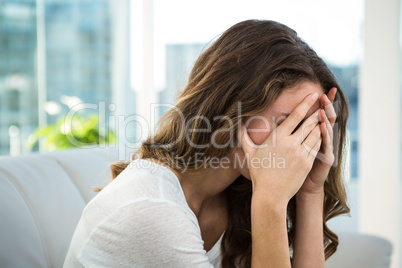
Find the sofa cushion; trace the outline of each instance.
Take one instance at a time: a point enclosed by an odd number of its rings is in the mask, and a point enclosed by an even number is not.
[[[86,203],[73,183],[70,178],[56,160],[37,155],[26,156],[0,159],[0,212],[2,216],[0,223],[0,248],[0,267],[61,267],[72,236],[83,209]]]
[[[109,166],[111,162],[118,160],[118,150],[114,148],[90,148],[86,149],[77,149],[53,152],[51,153],[44,153],[43,155],[57,161],[63,168],[75,184],[86,203],[90,201],[96,194],[92,189],[94,187],[104,187],[111,179],[111,174]]]
[[[0,199],[2,204],[0,207],[1,220],[0,225],[0,267],[27,267],[28,263],[32,267],[47,267],[46,258],[46,253],[43,246],[38,246],[42,243],[39,231],[30,207],[24,199],[19,190],[11,181],[0,173]],[[16,256],[18,251],[20,256]]]

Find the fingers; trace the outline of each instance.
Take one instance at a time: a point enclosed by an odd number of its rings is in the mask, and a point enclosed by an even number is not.
[[[317,153],[318,154],[322,143],[322,139],[319,139],[317,142],[309,152],[308,157],[309,158],[315,159],[317,157]]]
[[[317,152],[312,151],[312,149],[316,147],[317,143],[320,142],[320,147],[321,145],[321,134],[320,125],[316,125],[312,131],[311,131],[302,144],[309,154],[312,153],[316,154],[315,155],[314,157],[316,156],[320,148],[319,146],[317,151],[316,149]]]
[[[309,116],[297,130],[293,135],[296,135],[296,137],[300,137],[301,138],[300,143],[302,143],[308,136],[311,132],[317,125],[319,121],[319,115],[320,109],[319,109],[311,115]]]
[[[334,126],[336,119],[337,116],[333,105],[332,102],[333,100],[335,97],[336,90],[333,90],[336,88],[332,88],[329,93],[332,96],[328,96],[324,94],[320,99],[320,100],[324,107],[325,111],[326,114],[332,127]]]
[[[310,108],[312,107],[318,98],[318,93],[314,93],[307,96],[292,112],[283,122],[278,129],[282,134],[287,135],[291,135],[296,128],[305,117]]]
[[[329,133],[328,128],[325,123],[321,123],[320,125],[320,129],[322,134],[322,143],[323,147],[322,149],[324,154],[325,154],[332,150],[332,140]]]
[[[326,128],[322,128],[323,138],[325,138],[324,135],[326,136],[328,134],[332,144],[333,134],[333,129],[329,120],[324,110],[322,109],[320,109],[320,113],[319,113],[321,121],[320,119],[320,121],[322,126],[320,127],[324,127]]]
[[[327,94],[327,96],[331,103],[334,102],[335,97],[337,92],[337,88],[333,87],[334,88],[331,88]]]
[[[333,146],[333,130],[328,119],[325,114],[325,113],[322,109],[320,112],[320,116],[323,120],[320,124],[320,128],[322,135],[322,150],[323,154],[320,154],[317,159],[322,160],[320,161],[329,165],[332,165],[334,161]]]

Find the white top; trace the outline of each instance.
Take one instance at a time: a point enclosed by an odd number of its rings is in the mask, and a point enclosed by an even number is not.
[[[86,205],[73,237],[65,262],[63,267],[170,267],[174,268],[203,267],[221,267],[220,246],[223,234],[210,251],[206,252],[203,246],[204,242],[201,237],[201,233],[197,218],[187,203],[178,178],[170,169],[154,162],[142,159],[135,160],[109,184]]]

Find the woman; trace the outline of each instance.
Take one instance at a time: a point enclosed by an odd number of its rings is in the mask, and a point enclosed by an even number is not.
[[[72,240],[65,266],[107,267],[324,267],[326,259],[337,250],[338,238],[326,225],[327,220],[349,211],[341,176],[345,137],[345,129],[348,113],[346,99],[333,75],[325,64],[308,45],[301,40],[293,30],[277,22],[250,20],[236,24],[225,32],[207,49],[200,55],[193,68],[187,85],[180,95],[175,106],[163,116],[157,132],[144,141],[130,163],[117,162],[111,165],[114,180],[101,191],[86,207]]]

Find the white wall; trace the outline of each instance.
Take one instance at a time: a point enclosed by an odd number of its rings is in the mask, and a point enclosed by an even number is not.
[[[401,230],[402,225],[401,216],[401,131],[401,94],[399,73],[400,57],[400,0],[365,0],[364,54],[361,72],[361,81],[359,95],[360,108],[359,113],[359,135],[360,140],[359,155],[360,159],[359,178],[360,182],[359,219],[359,228],[361,232],[382,236],[388,239],[393,243],[394,249],[392,268],[402,267],[401,258],[402,253],[401,242],[402,235]]]

